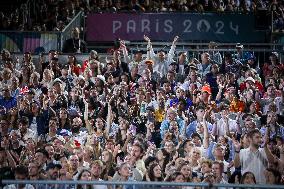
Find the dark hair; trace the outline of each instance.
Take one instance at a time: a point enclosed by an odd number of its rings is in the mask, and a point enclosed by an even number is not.
[[[163,148],[161,149],[160,149],[163,154],[163,156],[165,156],[164,162],[162,168],[163,172],[165,170],[166,166],[169,162],[171,157],[169,153]]]
[[[29,125],[29,121],[28,117],[24,116],[20,118],[19,118],[18,122],[22,124]]]
[[[251,130],[247,133],[247,137],[250,138],[252,138],[256,133],[260,133],[261,132],[257,129],[253,129]]]
[[[47,150],[43,149],[39,149],[35,152],[37,153],[41,153],[45,156],[47,157],[45,158],[49,158],[49,152],[48,154]]]
[[[91,171],[87,169],[83,169],[78,175],[78,179],[76,180],[80,180],[82,176],[83,173],[86,172],[90,173],[90,175],[92,175]]]
[[[195,111],[199,111],[197,110],[201,109],[205,110],[206,108],[206,106],[205,105],[201,103],[202,104],[198,104],[195,108]]]
[[[253,176],[253,180],[255,184],[256,182],[255,175],[251,172],[245,172],[242,176],[240,182],[242,184],[244,184],[244,180],[248,174],[254,175]]]
[[[163,181],[163,176],[162,174],[160,178],[155,178],[154,173],[154,168],[157,166],[161,166],[157,163],[153,163],[148,170],[148,174],[150,181]]]
[[[270,172],[274,175],[275,179],[275,183],[272,184],[281,184],[281,173],[279,171],[272,168],[267,168],[266,171]]]
[[[153,163],[157,162],[158,161],[156,157],[152,156],[148,156],[145,160],[144,162],[145,164],[146,169],[147,168]]]
[[[15,175],[17,174],[22,175],[24,175],[27,179],[28,175],[28,170],[26,166],[20,165],[16,167],[14,171]]]
[[[235,179],[237,176],[240,183],[241,179],[242,176],[240,171],[236,171],[229,177],[228,182],[229,183],[235,183]]]
[[[78,175],[77,180],[80,180],[82,176],[83,173],[86,172],[90,173],[91,177],[92,175],[91,171],[87,169],[84,169],[82,170],[81,171]],[[87,189],[92,189],[92,185],[87,185]],[[78,186],[76,187],[80,189],[84,187],[82,185],[78,185]]]
[[[128,82],[130,78],[130,77],[128,73],[127,72],[123,72],[120,76],[120,77],[124,75],[125,76],[128,78]]]
[[[75,58],[74,59],[74,66],[77,66],[78,65],[78,61],[75,55],[73,54],[72,54],[68,56],[68,58],[71,57]],[[69,59],[67,63],[69,66]]]
[[[170,177],[166,180],[169,182],[175,181],[176,177],[179,177],[177,176],[182,175],[185,180],[185,177],[184,176],[181,172],[177,171],[175,172],[169,176]]]

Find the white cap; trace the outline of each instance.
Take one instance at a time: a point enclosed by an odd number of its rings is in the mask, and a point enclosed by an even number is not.
[[[97,75],[97,79],[98,78],[105,83],[106,83],[105,78],[103,75]]]
[[[255,83],[255,79],[251,78],[253,77],[248,77],[248,79],[247,77],[245,81],[253,81],[251,82]]]

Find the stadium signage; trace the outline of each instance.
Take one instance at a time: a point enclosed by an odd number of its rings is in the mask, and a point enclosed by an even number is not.
[[[212,13],[202,14],[193,14],[187,13],[183,14],[179,13],[160,13],[156,14],[152,13],[139,14],[121,13],[116,14],[108,13],[104,13],[102,14],[89,14],[87,18],[87,41],[112,41],[119,38],[138,41],[143,40],[143,35],[146,34],[153,40],[160,41],[171,40],[175,35],[179,35],[183,41],[196,40],[213,40],[221,42],[261,42],[265,40],[265,34],[254,30],[254,16],[245,14],[216,14]]]

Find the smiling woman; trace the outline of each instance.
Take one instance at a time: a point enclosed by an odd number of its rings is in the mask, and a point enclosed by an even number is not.
[[[76,180],[81,181],[91,181],[92,177],[92,175],[91,171],[87,169],[83,169],[78,175],[78,179]],[[91,189],[93,188],[92,185],[78,185],[77,188],[80,189]]]

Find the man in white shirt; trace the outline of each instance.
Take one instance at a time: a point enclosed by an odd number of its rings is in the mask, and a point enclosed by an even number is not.
[[[92,174],[92,180],[95,181],[103,181],[100,177],[103,170],[103,163],[99,160],[95,160],[95,161],[91,163],[90,167]],[[93,185],[93,188],[96,189],[107,189],[107,186],[105,185]]]
[[[241,173],[243,174],[246,172],[252,172],[254,175],[256,179],[257,184],[261,183],[265,183],[265,171],[268,165],[268,163],[273,163],[275,160],[274,156],[273,156],[268,148],[267,149],[268,138],[269,137],[265,136],[265,141],[264,148],[260,148],[261,144],[262,144],[261,135],[260,131],[257,129],[253,129],[247,133],[247,136],[249,140],[250,145],[248,148],[240,150],[240,143],[234,140],[235,152],[234,164],[236,168],[237,167],[241,166]]]
[[[149,58],[150,59],[154,60],[155,63],[153,67],[153,72],[156,73],[160,74],[160,78],[163,78],[166,74],[168,71],[168,66],[174,61],[173,59],[175,54],[175,50],[177,41],[179,38],[178,36],[175,37],[172,43],[172,45],[169,52],[168,51],[167,56],[163,48],[157,53],[159,54],[155,54],[149,37],[145,36],[144,35],[144,39],[148,42],[147,49],[147,55]]]

